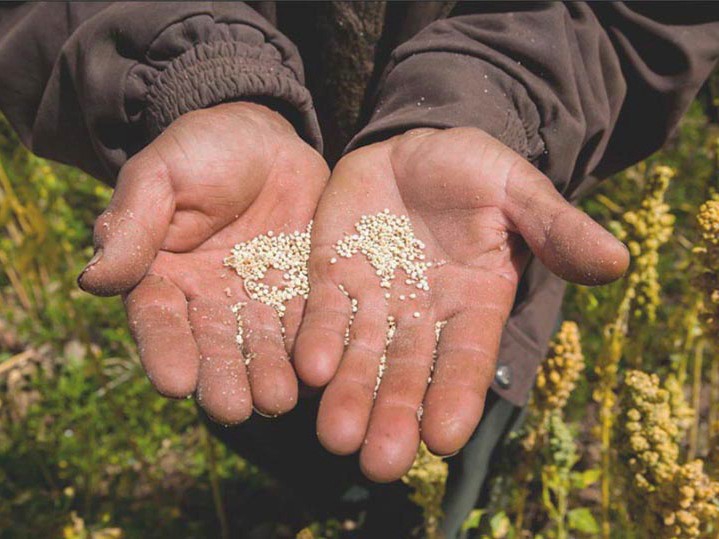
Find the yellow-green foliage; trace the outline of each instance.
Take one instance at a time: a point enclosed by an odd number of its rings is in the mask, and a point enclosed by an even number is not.
[[[421,443],[414,462],[410,470],[402,477],[402,481],[412,488],[410,499],[423,510],[424,530],[424,536],[428,539],[436,539],[440,538],[438,526],[443,513],[441,507],[444,496],[448,471],[448,467],[442,458],[434,455],[428,450],[425,444]]]
[[[550,346],[547,358],[538,368],[537,377],[528,408],[528,417],[526,427],[526,434],[522,443],[527,451],[533,450],[537,444],[541,444],[541,438],[547,430],[549,417],[555,412],[561,411],[566,405],[568,399],[575,386],[578,379],[585,366],[581,345],[578,325],[571,321],[564,321]]]
[[[630,500],[629,514],[646,537],[669,538],[693,538],[707,536],[711,531],[717,532],[719,513],[719,483],[712,481],[702,470],[702,461],[696,460],[682,465],[679,458],[682,430],[678,424],[670,392],[660,386],[658,375],[629,370],[626,374],[622,396],[622,421],[618,422],[619,463],[628,469],[625,479]]]
[[[585,366],[581,345],[579,329],[575,322],[565,321],[550,345],[547,359],[538,367],[537,380],[528,407],[527,418],[520,444],[523,450],[520,463],[515,467],[513,476],[518,489],[513,505],[515,516],[515,528],[518,533],[524,529],[526,502],[529,495],[529,484],[538,477],[541,484],[541,507],[552,523],[551,536],[561,539],[567,537],[568,530],[578,528],[577,522],[567,522],[573,514],[569,509],[569,502],[572,489],[577,485],[580,474],[572,471],[579,458],[574,434],[564,419],[564,409]],[[590,528],[595,522],[589,514],[584,520]]]
[[[550,346],[550,351],[545,361],[539,366],[535,385],[532,396],[532,409],[545,413],[563,409],[576,385],[577,380],[585,367],[584,357],[582,352],[579,329],[576,323],[571,321],[564,321]]]
[[[696,415],[693,409],[686,401],[683,388],[674,374],[669,374],[664,382],[664,388],[668,394],[670,408],[672,417],[672,421],[677,428],[679,437],[684,435],[690,427]]]
[[[697,217],[697,221],[701,235],[701,242],[694,250],[698,255],[703,269],[699,281],[700,286],[704,293],[703,310],[703,319],[708,335],[715,336],[719,333],[719,196],[715,195],[700,207]]]
[[[568,472],[578,460],[576,442],[572,433],[562,418],[562,414],[558,411],[554,411],[548,416],[547,425],[547,442],[544,447],[547,454],[546,460],[552,463],[548,465],[563,472]]]
[[[674,217],[665,201],[666,191],[675,172],[668,166],[656,166],[646,179],[639,208],[625,212],[623,218],[624,226],[618,236],[627,244],[632,256],[632,265],[626,280],[623,297],[618,306],[614,320],[605,327],[602,352],[595,365],[595,372],[600,379],[593,393],[595,401],[599,403],[599,435],[602,457],[602,534],[605,539],[610,535],[610,509],[611,437],[616,399],[615,390],[620,363],[625,354],[626,342],[630,325],[650,324],[655,321],[657,307],[660,301],[660,288],[658,274],[659,248],[669,240],[673,229]],[[641,362],[642,340],[638,335],[632,347],[633,364]]]
[[[701,237],[699,243],[693,250],[698,256],[700,267],[700,273],[697,279],[698,287],[702,294],[700,310],[704,333],[712,346],[711,369],[712,377],[711,381],[715,387],[710,387],[709,436],[709,453],[708,458],[717,474],[719,471],[719,390],[716,386],[719,382],[719,237],[719,195],[715,194],[701,206],[697,215],[697,222]],[[719,165],[719,137],[715,142],[715,156]]]
[[[578,460],[577,446],[573,434],[563,419],[561,411],[555,410],[548,416],[546,425],[547,433],[547,443],[542,447],[541,466],[540,474],[542,493],[542,505],[554,525],[553,535],[558,539],[564,539],[568,538],[567,521],[569,506],[569,499],[572,487],[572,469]]]
[[[654,322],[656,315],[656,309],[659,302],[660,288],[657,269],[659,248],[667,242],[671,237],[675,220],[664,198],[671,179],[675,176],[675,171],[667,166],[656,166],[647,179],[640,207],[626,212],[623,217],[625,226],[619,238],[626,243],[632,257],[632,270],[627,279],[627,287],[633,303],[632,318],[638,322]]]

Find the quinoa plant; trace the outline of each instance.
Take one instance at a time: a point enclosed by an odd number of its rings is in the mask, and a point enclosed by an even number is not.
[[[427,448],[424,443],[421,443],[416,457],[410,470],[402,477],[402,481],[412,488],[411,500],[423,510],[423,536],[427,539],[440,539],[439,524],[443,514],[441,506],[444,497],[448,468],[447,463],[440,457],[433,455]]]
[[[625,469],[623,476],[629,501],[629,513],[635,525],[645,536],[663,539],[684,539],[704,537],[715,537],[719,530],[719,482],[712,481],[703,471],[703,461],[695,460],[682,464],[680,460],[682,433],[681,421],[684,414],[683,405],[677,405],[670,391],[660,385],[658,375],[633,370],[626,373],[622,394],[622,418],[617,424],[617,443],[619,450],[619,465]]]
[[[522,459],[514,474],[517,491],[514,506],[515,517],[514,528],[518,534],[524,529],[527,498],[530,494],[529,483],[538,478],[541,483],[541,505],[553,524],[553,534],[558,538],[566,538],[568,533],[569,499],[576,474],[571,471],[580,458],[572,430],[565,422],[563,411],[585,366],[581,345],[579,329],[575,322],[565,321],[552,342],[547,358],[538,369],[537,378],[528,407],[527,416],[521,439]]]
[[[719,427],[719,396],[717,396],[719,379],[719,322],[719,278],[716,273],[719,266],[719,195],[715,194],[701,206],[697,215],[697,222],[700,233],[700,240],[694,251],[697,255],[700,268],[699,275],[696,280],[699,289],[702,293],[701,300],[701,318],[703,331],[711,346],[711,361],[710,372],[711,378],[709,419],[708,424],[710,460],[715,467],[718,463]],[[698,354],[696,367],[695,386],[701,386],[701,362]],[[699,389],[695,387],[693,393],[694,400],[699,400]],[[697,435],[695,426],[692,433],[695,440]],[[719,147],[719,139],[715,143],[715,147]]]
[[[657,269],[659,248],[667,242],[671,236],[674,220],[664,199],[670,181],[675,173],[670,167],[658,166],[652,170],[645,184],[640,209],[627,211],[624,215],[624,226],[619,236],[627,245],[633,258],[631,270],[625,280],[625,289],[613,321],[605,327],[603,350],[595,365],[598,382],[593,394],[594,399],[599,405],[599,433],[601,445],[601,477],[602,537],[609,539],[611,526],[610,519],[612,429],[615,417],[616,389],[620,364],[625,352],[630,325],[649,324],[654,322],[659,301],[659,286]],[[631,348],[632,364],[641,364],[641,348],[635,341]]]

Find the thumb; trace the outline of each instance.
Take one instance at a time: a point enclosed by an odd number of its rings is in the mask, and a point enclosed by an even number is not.
[[[78,278],[78,284],[83,290],[99,296],[109,296],[128,291],[136,285],[147,272],[165,238],[174,210],[174,198],[167,168],[160,158],[153,154],[142,152],[125,164],[120,172],[116,188],[108,208],[97,219],[94,229],[95,254]]]
[[[547,268],[565,280],[585,285],[605,284],[621,277],[627,270],[630,258],[627,248],[610,233],[583,212],[569,204],[557,191],[549,179],[528,163],[523,167],[517,167],[517,174],[513,174],[507,181],[507,213],[533,252]]]

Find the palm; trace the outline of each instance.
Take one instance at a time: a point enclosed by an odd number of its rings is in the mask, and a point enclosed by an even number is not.
[[[310,263],[312,289],[296,348],[298,374],[309,384],[319,386],[331,381],[323,396],[318,419],[318,433],[323,444],[333,452],[347,454],[362,448],[360,459],[365,473],[375,480],[396,480],[411,464],[421,436],[433,451],[447,455],[463,447],[481,417],[486,392],[492,380],[501,332],[513,302],[519,278],[529,253],[525,239],[552,269],[565,266],[564,276],[590,282],[607,278],[563,248],[565,203],[556,192],[545,193],[547,181],[528,162],[484,133],[468,129],[410,133],[354,152],[337,166],[317,210]],[[361,255],[330,264],[336,242],[363,216],[384,211],[410,217],[416,236],[426,244],[426,258],[435,264],[428,272],[430,291],[419,293],[399,275],[387,299],[372,268]],[[596,254],[614,262],[627,255],[606,232],[585,227],[590,219],[571,209],[574,232],[581,235],[584,226],[588,240],[601,244]],[[349,322],[348,300],[339,290],[340,283],[358,303],[347,346],[342,338]],[[386,319],[391,315],[396,321],[395,335],[385,350]],[[387,362],[377,392],[376,383],[379,363],[384,352]],[[436,344],[434,331],[438,322],[446,323]],[[546,232],[558,225],[549,240]]]
[[[229,105],[184,116],[123,169],[113,203],[96,224],[98,239],[105,252],[100,262],[84,273],[81,280],[84,287],[105,293],[128,292],[125,305],[146,371],[160,391],[171,396],[184,396],[195,391],[199,402],[216,420],[233,424],[248,417],[254,407],[273,415],[293,408],[297,397],[297,380],[286,355],[300,320],[303,303],[299,298],[290,302],[283,324],[270,307],[248,299],[240,278],[222,263],[235,244],[271,230],[279,232],[303,230],[310,221],[328,173],[322,158],[295,135],[289,125],[262,107]],[[230,306],[242,302],[246,337],[240,350],[236,344],[237,322]]]

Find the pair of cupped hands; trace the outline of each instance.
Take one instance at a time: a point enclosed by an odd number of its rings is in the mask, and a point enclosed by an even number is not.
[[[95,255],[78,279],[82,289],[98,295],[121,294],[145,372],[159,392],[170,397],[193,396],[210,417],[223,424],[240,424],[254,411],[273,416],[291,411],[298,401],[298,379],[311,388],[324,388],[317,418],[318,439],[331,452],[344,455],[360,451],[360,467],[371,480],[391,482],[411,467],[421,438],[436,455],[454,454],[467,442],[482,416],[486,393],[493,379],[500,337],[511,309],[519,280],[531,251],[553,272],[569,281],[597,285],[621,276],[629,263],[627,249],[609,233],[562,198],[548,178],[511,149],[476,128],[416,129],[356,150],[342,158],[331,173],[323,157],[301,139],[286,119],[262,105],[235,102],[183,115],[122,167],[111,203],[95,224]],[[282,318],[269,306],[249,299],[240,278],[222,263],[235,244],[265,233],[304,231],[313,219],[309,266],[310,294],[290,300]],[[364,216],[385,211],[409,217],[416,235],[425,245],[426,260],[445,261],[428,270],[430,290],[409,301],[399,299],[405,277],[399,274],[388,300],[369,261],[360,254],[333,264],[334,246]],[[390,315],[396,320],[396,331],[386,351],[386,368],[375,396],[375,388]],[[237,321],[230,305],[247,301],[242,311],[244,338],[240,347],[236,341]],[[350,300],[339,285],[359,302],[346,345],[345,337],[352,313]],[[446,321],[437,344],[434,323]]]

